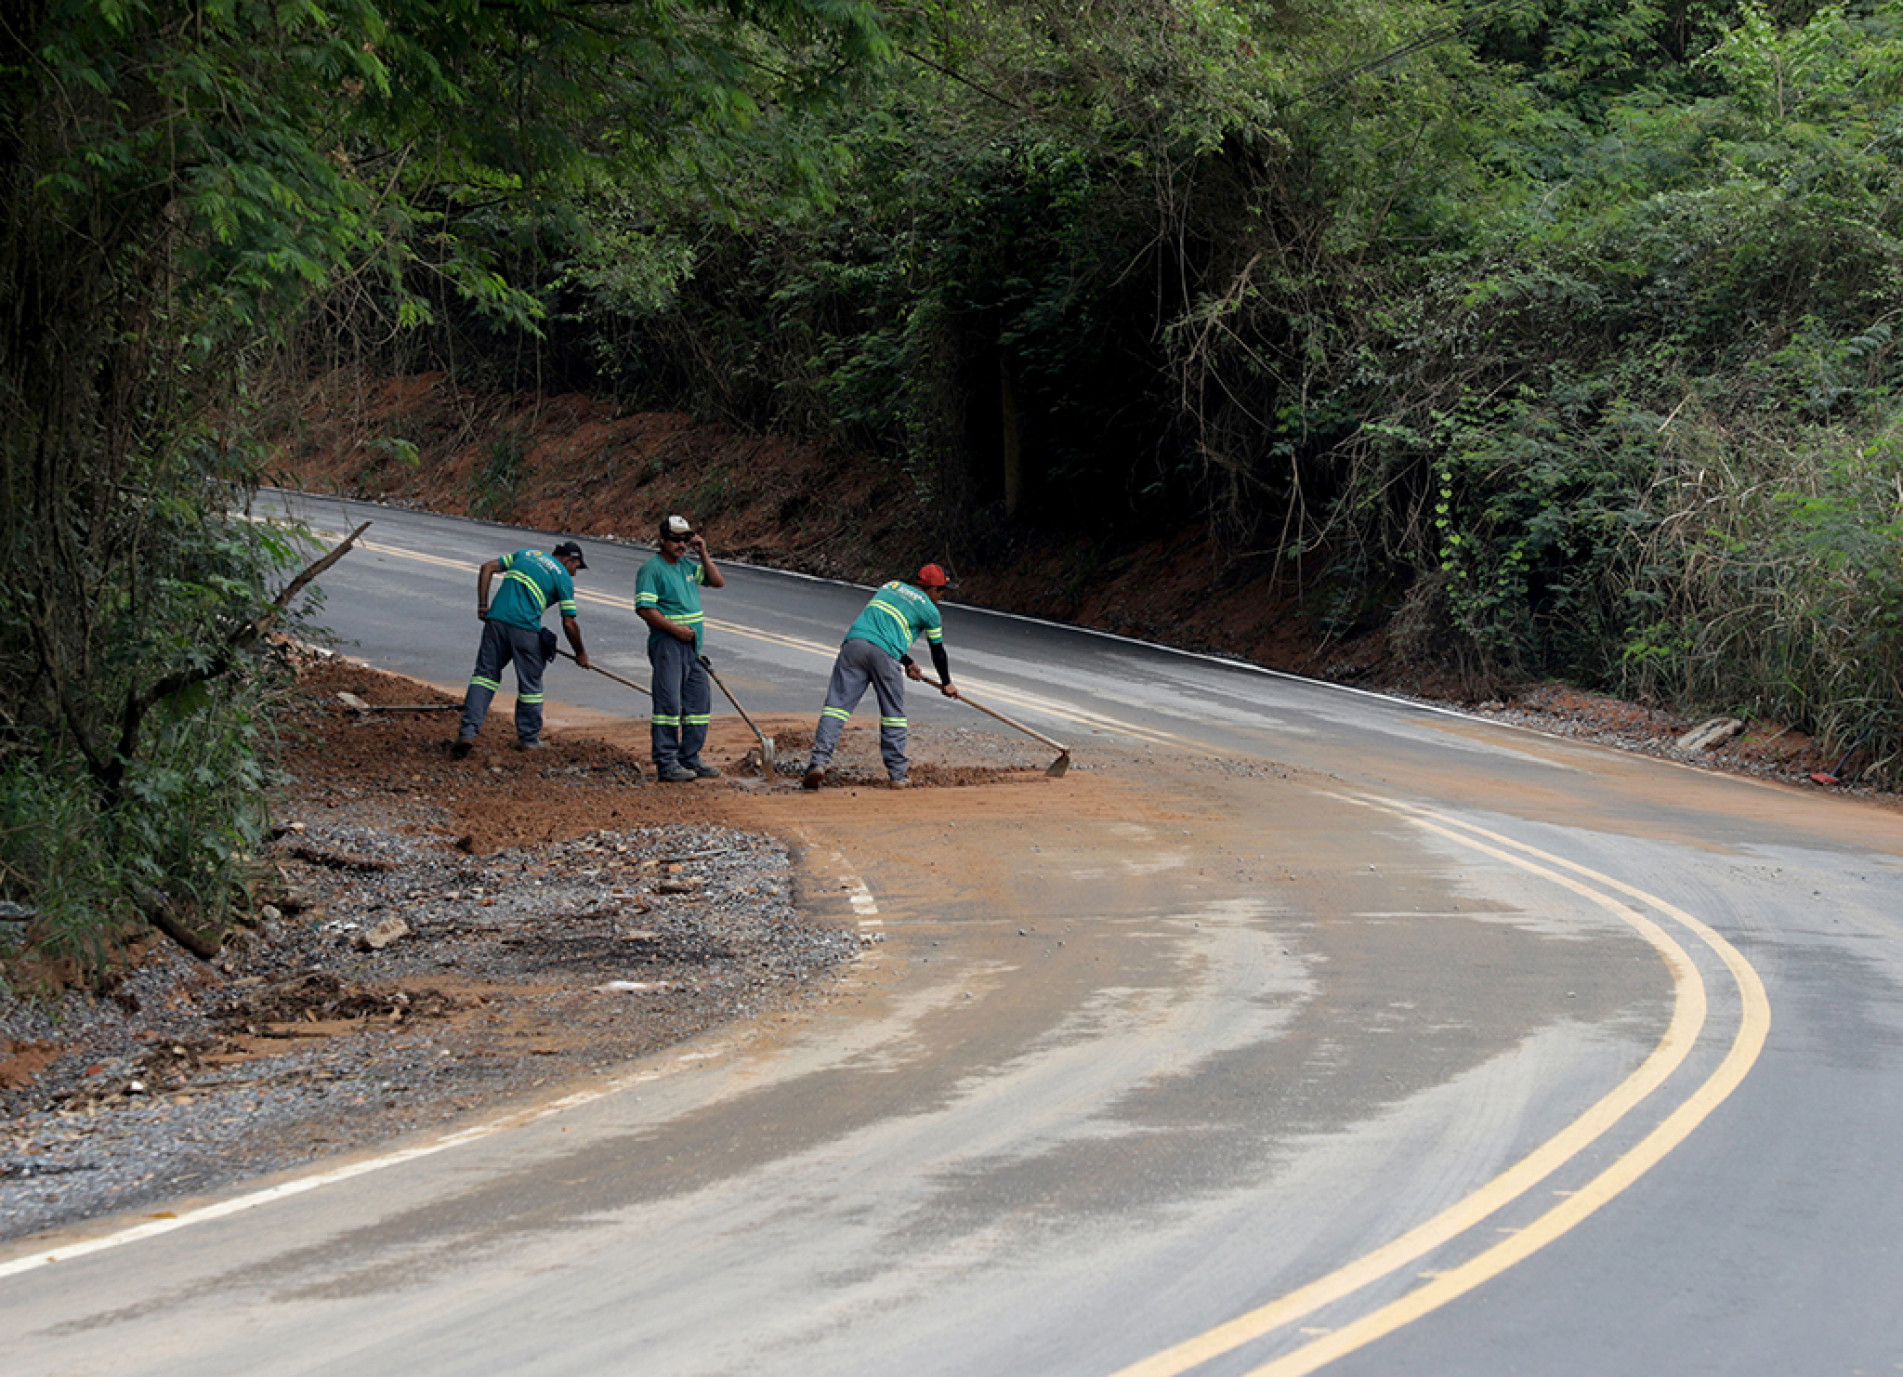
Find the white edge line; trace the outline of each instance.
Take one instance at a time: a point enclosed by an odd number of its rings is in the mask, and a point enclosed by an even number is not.
[[[1611,752],[1621,757],[1641,759],[1708,777],[1713,775],[1766,789],[1781,789],[1782,782],[1710,770],[1695,763],[1636,751],[1469,712],[1439,704],[1315,678],[1231,658],[1154,643],[1096,628],[959,602],[953,606],[960,613],[1008,620],[1049,628],[1292,683],[1350,695],[1503,730],[1522,732],[1548,740]],[[392,507],[388,504],[261,486],[260,490],[347,507],[349,503],[416,516],[545,535],[559,534],[447,514]],[[721,563],[768,575],[865,590],[875,586],[722,558]],[[614,549],[651,549],[637,541],[611,537],[585,537]]]

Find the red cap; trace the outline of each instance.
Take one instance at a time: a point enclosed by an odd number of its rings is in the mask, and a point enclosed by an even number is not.
[[[928,563],[919,569],[915,581],[919,586],[926,589],[939,588],[950,588],[954,586],[951,580],[943,569],[937,563]]]

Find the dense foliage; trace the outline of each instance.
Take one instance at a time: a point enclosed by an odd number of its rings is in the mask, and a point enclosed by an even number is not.
[[[835,90],[883,50],[877,16],[852,0],[740,0],[654,6],[527,0],[24,0],[0,25],[0,771],[0,897],[37,947],[98,965],[117,941],[152,922],[200,952],[215,949],[263,826],[259,739],[268,680],[254,654],[290,545],[236,517],[254,473],[247,397],[285,322],[309,310],[415,328],[443,308],[526,327],[541,311],[532,281],[506,278],[494,226],[555,215],[605,181],[627,192],[664,170],[676,184],[711,166],[767,100],[791,110]]]
[[[1903,3],[1711,0],[1092,0],[1032,7],[987,0],[690,0],[658,6],[575,0],[25,0],[0,33],[0,894],[71,948],[158,913],[215,929],[257,829],[260,681],[243,646],[287,551],[229,515],[253,477],[244,419],[269,364],[432,363],[506,386],[593,386],[631,399],[841,437],[901,466],[971,540],[1067,526],[1113,545],[1133,532],[1202,522],[1241,560],[1325,569],[1328,624],[1347,632],[1385,618],[1403,650],[1453,656],[1481,683],[1544,672],[1874,741],[1884,771],[1902,752],[1903,450],[1895,440]]]
[[[1237,5],[1198,0],[1113,0],[1055,8],[994,4],[912,7],[895,31],[900,58],[862,105],[824,118],[841,154],[809,195],[760,196],[768,179],[743,159],[730,170],[740,197],[715,205],[690,188],[611,211],[620,251],[605,261],[586,213],[540,283],[559,320],[534,357],[567,379],[767,425],[829,430],[907,467],[976,536],[1068,525],[1113,544],[1133,531],[1204,521],[1238,557],[1326,568],[1327,622],[1346,632],[1385,618],[1403,651],[1454,657],[1478,686],[1553,673],[1678,704],[1775,716],[1844,740],[1870,733],[1886,771],[1898,757],[1899,450],[1894,438],[1903,5],[1570,0]]]

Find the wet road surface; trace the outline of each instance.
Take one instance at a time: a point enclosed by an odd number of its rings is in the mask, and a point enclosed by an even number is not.
[[[795,1028],[733,1029],[630,1069],[621,1086],[378,1158],[338,1164],[167,1219],[112,1222],[0,1251],[0,1366],[11,1372],[341,1372],[371,1363],[431,1372],[848,1373],[1806,1373],[1903,1371],[1903,1208],[1893,1146],[1903,1138],[1903,825],[1885,806],[1690,771],[1408,704],[1080,632],[948,606],[947,642],[960,683],[1074,750],[1071,775],[987,790],[755,792],[752,822],[800,845],[807,906],[886,937],[825,1014]],[[311,520],[335,531],[372,516],[371,542],[325,577],[326,617],[352,654],[450,686],[475,649],[474,565],[527,539],[469,523],[311,502]],[[727,565],[728,588],[707,596],[711,655],[750,711],[814,713],[837,640],[867,592]],[[631,594],[642,549],[588,541],[580,605],[592,652],[616,672],[644,679]],[[626,690],[567,666],[548,693],[578,711],[627,711]],[[969,710],[914,691],[913,720],[973,725]]]

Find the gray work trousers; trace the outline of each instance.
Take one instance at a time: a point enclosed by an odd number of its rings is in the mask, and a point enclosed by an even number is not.
[[[651,635],[647,648],[651,667],[651,753],[657,771],[676,765],[691,769],[702,765],[701,754],[711,726],[711,684],[705,668],[700,664],[696,645],[665,635]]]
[[[905,678],[901,662],[870,642],[853,638],[842,645],[834,664],[826,698],[816,730],[809,769],[825,769],[832,758],[845,725],[869,686],[874,690],[880,709],[880,748],[889,777],[903,781],[908,773],[907,741],[908,727],[904,706]]]

